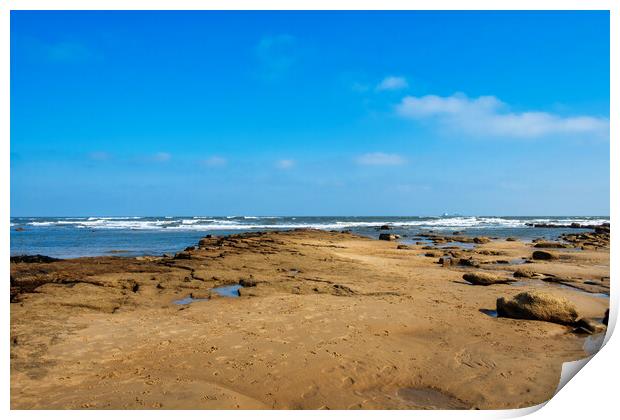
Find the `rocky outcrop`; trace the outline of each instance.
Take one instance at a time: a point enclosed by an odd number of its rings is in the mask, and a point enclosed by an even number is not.
[[[59,261],[63,261],[60,259],[51,257],[38,254],[34,255],[26,255],[14,256],[10,257],[10,262],[13,263],[50,263]]]
[[[558,242],[539,242],[534,245],[535,248],[566,248],[569,247],[565,244]]]
[[[496,304],[498,316],[502,317],[531,320],[536,320],[568,325],[574,325],[580,317],[575,306],[567,300],[541,291],[527,291],[518,294],[509,300],[502,297],[498,298]]]

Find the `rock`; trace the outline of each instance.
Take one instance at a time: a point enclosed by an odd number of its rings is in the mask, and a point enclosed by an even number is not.
[[[557,242],[539,242],[534,245],[535,248],[567,248],[567,246],[568,245]]]
[[[50,263],[59,261],[63,261],[60,259],[51,257],[38,254],[34,255],[26,255],[14,256],[10,257],[10,262],[13,263]]]
[[[512,242],[514,241],[517,241],[517,239],[512,237],[508,237],[504,240]]]
[[[577,330],[576,332],[581,332],[589,334],[594,334],[599,333],[605,330],[605,325],[598,323],[591,319],[587,318],[580,318],[574,325]]]
[[[424,254],[427,257],[439,257],[443,256],[443,252],[439,251],[429,251]]]
[[[567,300],[541,291],[528,291],[517,294],[514,298],[508,300],[502,297],[498,298],[496,303],[498,316],[503,317],[519,319],[536,320],[568,325],[574,324],[579,318],[578,312],[573,304]]]
[[[479,244],[483,244],[487,243],[491,241],[492,240],[487,237],[474,237],[473,240],[474,243]]]
[[[239,281],[239,285],[240,285],[243,287],[257,287],[255,286],[259,283],[256,280],[252,279],[242,279]]]
[[[25,231],[26,230],[22,227],[18,227],[14,229],[14,231],[19,232]]]
[[[472,258],[471,257],[469,258],[460,258],[458,261],[458,265],[472,267],[480,267],[480,264]]]
[[[604,317],[602,321],[603,324],[607,326],[608,325],[609,315],[609,309],[607,309],[605,313]]]
[[[206,236],[200,239],[197,245],[201,247],[206,246],[212,243],[211,239],[213,238],[213,235],[206,235]]]
[[[390,241],[395,240],[399,237],[396,236],[398,235],[390,234],[383,233],[379,235],[379,240],[383,240]]]
[[[407,245],[404,245],[402,244],[397,246],[397,249],[406,250],[411,248]]]
[[[189,252],[185,251],[184,251],[176,254],[175,253],[174,259],[191,259],[191,255]]]
[[[608,226],[599,226],[595,228],[595,233],[598,234],[609,234],[610,232],[610,227]]]
[[[581,228],[581,224],[579,223],[574,222],[570,224],[570,227],[573,228]]]
[[[380,226],[379,230],[390,230],[393,228],[389,225],[384,225]]]
[[[168,253],[165,253],[161,256],[164,258],[173,258],[173,255]]]
[[[557,254],[547,251],[542,251],[538,250],[533,252],[532,257],[535,260],[551,260],[556,259],[558,258]]]
[[[456,263],[456,260],[453,258],[448,256],[444,256],[440,258],[439,257],[438,263],[444,267],[446,267],[457,264]]]
[[[514,272],[513,276],[517,278],[532,278],[537,277],[540,275],[529,269],[519,268]]]
[[[467,273],[463,275],[463,279],[472,284],[486,286],[494,284],[504,284],[509,283],[515,280],[507,279],[493,274],[481,272],[477,272],[473,273]]]

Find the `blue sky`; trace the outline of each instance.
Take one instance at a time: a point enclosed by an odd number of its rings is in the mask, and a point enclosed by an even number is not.
[[[11,216],[128,215],[434,215],[446,212],[474,215],[609,215],[609,14],[605,12],[39,12],[12,11],[11,20]]]

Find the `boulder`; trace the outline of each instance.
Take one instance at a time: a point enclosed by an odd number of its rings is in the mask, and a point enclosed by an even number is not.
[[[547,251],[542,251],[538,250],[533,252],[532,257],[535,260],[551,260],[556,259],[558,258],[557,254]]]
[[[498,298],[496,303],[498,316],[517,319],[536,320],[567,325],[572,325],[579,319],[579,315],[574,305],[570,301],[541,291],[526,291],[518,294],[511,299],[506,299],[502,297]]]
[[[483,244],[487,243],[491,241],[492,240],[487,237],[474,237],[473,240],[474,243],[479,244]]]
[[[406,250],[411,248],[407,245],[406,245],[401,244],[397,246],[397,249],[402,250]]]
[[[472,273],[467,273],[463,275],[463,279],[472,284],[486,286],[496,284],[504,284],[509,283],[515,281],[513,280],[498,276],[493,274],[482,272],[476,272]]]
[[[380,226],[379,230],[390,230],[393,228],[389,225],[384,225]]]
[[[397,235],[391,234],[383,233],[379,235],[379,240],[383,240],[390,241],[395,240],[398,238]]]
[[[508,241],[512,241],[510,242],[516,241],[516,238],[510,237],[508,237],[504,240]]]
[[[608,325],[609,315],[609,309],[607,309],[605,313],[604,317],[602,321],[603,324],[607,326]]]

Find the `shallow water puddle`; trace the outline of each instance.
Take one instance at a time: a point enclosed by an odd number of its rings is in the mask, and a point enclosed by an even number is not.
[[[211,291],[217,294],[222,297],[226,297],[237,298],[240,296],[239,291],[242,287],[241,285],[237,284],[231,284],[233,285],[228,285],[212,288]],[[193,298],[191,295],[182,299],[173,301],[174,304],[183,305],[187,305],[195,302],[204,301],[208,301],[208,298]]]
[[[398,396],[418,408],[429,409],[468,409],[469,407],[462,401],[454,397],[437,390],[430,388],[403,388],[398,391]]]
[[[454,242],[446,242],[448,243],[438,244],[436,246],[437,248],[458,247],[464,249],[468,249],[470,250],[475,248],[476,244],[474,243]]]
[[[497,318],[498,316],[498,314],[496,310],[486,309],[480,309],[479,311],[491,317]]]
[[[187,297],[179,300],[177,300],[173,301],[174,304],[183,305],[185,305],[200,301],[208,301],[209,299],[204,298],[196,299],[198,298],[193,298],[190,296]]]
[[[241,285],[237,284],[233,284],[231,285],[227,285],[210,289],[214,292],[223,297],[238,297],[240,296],[239,291],[242,287]]]
[[[604,298],[609,299],[609,294],[603,293],[589,292],[569,285],[563,284],[557,284],[562,288],[567,289],[572,291],[590,296]]]

